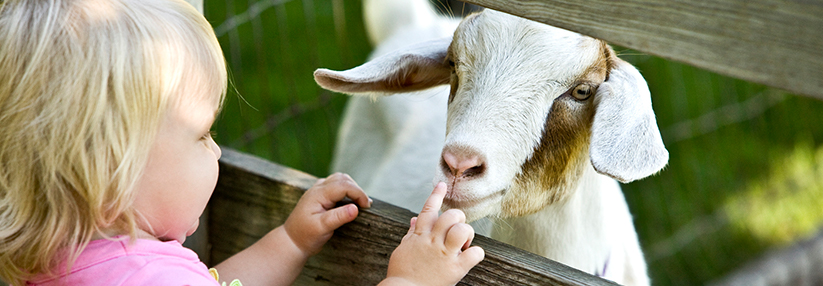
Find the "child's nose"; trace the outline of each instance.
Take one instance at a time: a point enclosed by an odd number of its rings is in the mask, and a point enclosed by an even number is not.
[[[216,157],[216,159],[220,159],[222,152],[221,148],[216,143],[213,139],[210,138],[210,144],[213,151]]]

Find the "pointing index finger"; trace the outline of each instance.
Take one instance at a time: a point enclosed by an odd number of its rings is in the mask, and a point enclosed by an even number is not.
[[[425,203],[420,213],[416,222],[415,233],[429,232],[433,227],[435,221],[437,220],[442,203],[447,191],[446,184],[443,182],[439,182],[435,187],[432,193]]]

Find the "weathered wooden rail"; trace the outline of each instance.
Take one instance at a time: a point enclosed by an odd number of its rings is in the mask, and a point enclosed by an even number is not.
[[[220,162],[220,174],[217,186],[204,215],[204,223],[187,244],[198,252],[207,264],[214,265],[252,244],[270,230],[283,223],[303,192],[313,184],[316,178],[310,175],[272,163],[256,157],[225,148]],[[390,254],[399,243],[409,226],[408,221],[416,214],[375,199],[372,208],[363,210],[355,221],[339,228],[320,253],[309,260],[295,285],[375,285],[385,277]],[[478,235],[472,244],[481,246],[486,252],[486,259],[468,273],[459,285],[616,285],[609,281],[601,279],[545,258]]]

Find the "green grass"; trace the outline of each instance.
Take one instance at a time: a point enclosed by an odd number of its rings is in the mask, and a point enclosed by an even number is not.
[[[650,274],[655,285],[695,285],[720,277],[770,248],[783,246],[816,231],[823,222],[823,137],[823,102],[805,97],[785,94],[764,86],[730,78],[685,65],[623,49],[617,49],[641,70],[649,83],[660,128],[670,155],[669,165],[657,175],[624,186],[624,192],[635,218],[636,227],[650,267]],[[345,95],[327,93],[316,86],[311,75],[315,68],[347,69],[363,62],[370,50],[364,31],[359,0],[293,1],[264,10],[259,16],[219,36],[230,67],[234,84],[242,99],[235,92],[229,95],[224,109],[215,126],[218,143],[318,176],[326,176],[340,116],[346,101]],[[205,5],[207,18],[218,28],[231,15],[240,14],[248,10],[248,1],[209,1]]]

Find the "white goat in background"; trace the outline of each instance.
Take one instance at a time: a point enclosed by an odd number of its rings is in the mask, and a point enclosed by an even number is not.
[[[445,138],[446,106],[448,97],[448,86],[443,86],[425,90],[372,100],[366,97],[351,97],[343,114],[330,171],[348,173],[371,196],[414,211],[419,211],[432,189],[431,179],[435,174]],[[437,15],[427,0],[363,0],[365,22],[369,37],[376,47],[371,57],[380,56],[401,48],[430,40],[451,36],[461,19]]]
[[[654,174],[665,166],[669,158],[658,130],[647,85],[637,69],[618,58],[605,42],[560,29],[490,10],[463,19],[453,36],[412,46],[381,56],[353,69],[341,72],[320,69],[315,72],[315,80],[324,88],[350,94],[391,94],[437,87],[425,92],[443,92],[448,105],[445,144],[410,137],[394,137],[398,140],[416,140],[416,144],[443,146],[435,181],[445,181],[450,186],[443,208],[461,208],[469,221],[488,216],[495,219],[491,237],[550,258],[587,272],[627,285],[649,285],[646,266],[627,205],[616,180],[628,182]],[[364,149],[404,151],[400,141],[369,141],[371,129],[347,130],[362,138],[355,144],[364,144]],[[392,181],[404,179],[406,175],[388,170],[371,174]],[[423,121],[423,126],[440,132],[442,127],[430,126],[434,121]],[[403,167],[426,168],[431,166],[423,164]],[[397,190],[387,183],[385,192]],[[450,91],[437,86],[449,83]],[[400,121],[412,121],[401,116]]]

